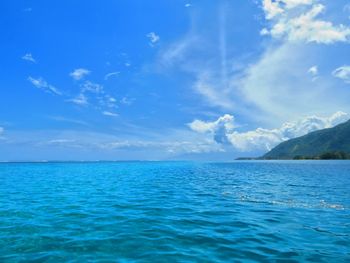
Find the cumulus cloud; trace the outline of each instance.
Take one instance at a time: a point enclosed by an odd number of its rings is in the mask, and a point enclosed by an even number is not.
[[[259,128],[255,130],[243,132],[238,132],[235,128],[234,117],[227,114],[213,122],[205,122],[200,120],[196,120],[189,124],[189,127],[193,130],[200,133],[208,133],[212,135],[217,143],[232,145],[235,149],[243,152],[247,152],[255,150],[265,151],[270,150],[281,142],[304,135],[311,132],[322,129],[332,127],[346,121],[350,118],[349,114],[342,112],[338,112],[328,117],[310,116],[295,122],[288,122],[283,124],[280,128],[270,129]]]
[[[350,34],[350,28],[343,25],[333,25],[332,22],[320,19],[319,17],[325,10],[325,6],[319,3],[315,0],[278,0],[274,1],[270,0],[263,0],[263,9],[265,13],[266,19],[271,21],[271,29],[265,29],[260,32],[264,35],[269,34],[276,38],[283,38],[295,42],[313,42],[327,44],[338,42],[344,42],[349,40]]]
[[[194,131],[201,133],[206,133],[208,132],[213,134],[214,138],[217,143],[225,144],[229,141],[227,139],[226,133],[232,133],[235,127],[234,122],[234,117],[231,115],[227,114],[219,118],[215,121],[211,122],[206,122],[199,120],[195,120],[191,123],[187,125]]]
[[[36,61],[33,57],[31,53],[29,53],[25,54],[23,57],[22,55],[22,59],[33,63],[36,63]]]
[[[80,69],[75,69],[74,71],[69,74],[72,78],[76,80],[80,80],[84,78],[86,76],[92,72],[88,70],[83,68],[78,68]]]
[[[308,71],[308,73],[312,75],[313,76],[319,75],[318,74],[318,67],[316,66],[312,66]]]
[[[350,66],[343,66],[336,69],[332,72],[332,75],[337,78],[341,79],[345,82],[350,84]]]
[[[263,8],[265,12],[266,16],[266,19],[271,19],[284,12],[284,10],[279,6],[279,2],[274,2],[271,0],[263,0]]]
[[[149,41],[150,46],[154,47],[153,46],[158,42],[159,42],[160,38],[155,32],[151,32],[146,35],[149,38],[150,42]]]
[[[47,83],[44,79],[40,77],[36,79],[30,76],[29,75],[28,79],[34,86],[47,92],[57,95],[62,95],[62,94],[58,89],[51,85]]]

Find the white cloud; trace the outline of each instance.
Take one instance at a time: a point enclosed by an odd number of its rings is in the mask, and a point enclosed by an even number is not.
[[[149,41],[150,46],[154,47],[153,46],[158,42],[159,42],[160,38],[155,32],[151,32],[146,35],[149,38],[150,42]]]
[[[107,106],[109,108],[118,108],[117,103],[117,99],[107,94],[108,95],[103,96],[100,101],[100,104],[104,106]]]
[[[239,132],[234,129],[235,128],[234,117],[227,114],[213,122],[207,122],[196,120],[189,124],[189,127],[196,132],[204,133],[208,133],[213,136],[216,142],[222,144],[230,144],[237,150],[244,152],[254,151],[255,150],[266,151],[270,150],[281,142],[304,135],[310,132],[326,128],[332,127],[346,121],[350,118],[349,114],[342,112],[338,112],[328,117],[324,117],[310,116],[295,122],[288,122],[283,124],[280,128],[272,129],[267,129],[259,128],[255,130],[243,132]]]
[[[64,144],[68,144],[76,142],[74,141],[76,140],[66,139],[52,139],[54,140],[50,140],[45,143],[49,144],[58,145]]]
[[[87,97],[83,94],[82,93],[77,96],[77,97],[67,100],[69,102],[76,104],[80,106],[85,106],[89,104],[88,101]]]
[[[337,78],[341,79],[345,82],[350,84],[350,66],[346,66],[348,65],[344,66],[343,66],[336,69],[332,72],[332,75]]]
[[[187,68],[185,62],[186,57],[188,58],[193,50],[199,43],[198,38],[192,35],[190,35],[172,44],[164,50],[163,49],[160,55],[160,61],[159,61],[162,66],[170,67],[177,63]],[[188,67],[191,68],[193,67]]]
[[[279,6],[279,2],[275,2],[271,0],[263,0],[263,8],[265,12],[266,16],[267,19],[271,19],[278,15],[283,13],[285,11]]]
[[[318,66],[312,66],[308,71],[308,73],[312,75],[313,76],[317,76],[318,74]]]
[[[234,129],[235,128],[234,121],[234,116],[227,114],[223,115],[225,116],[219,117],[216,121],[210,122],[206,122],[199,120],[195,120],[192,122],[188,124],[191,129],[197,132],[201,133],[212,132],[216,132],[219,128],[223,127],[225,130],[230,131]]]
[[[103,111],[102,114],[106,116],[115,117],[119,116],[117,115],[119,114],[108,111]]]
[[[117,76],[121,73],[119,72],[113,72],[106,74],[104,78],[106,80],[107,80],[111,77],[113,76]]]
[[[185,6],[187,8],[191,7],[192,5],[190,3],[186,3]]]
[[[234,57],[234,45],[225,45],[226,40],[234,42],[236,35],[228,26],[231,17],[227,15],[227,27],[224,22],[225,12],[219,12],[209,27],[217,29],[216,34],[212,35],[211,30],[198,30],[198,25],[206,25],[206,21],[201,20],[195,21],[193,26],[185,36],[161,50],[158,63],[160,71],[171,70],[176,72],[180,70],[191,76],[192,81],[192,89],[205,100],[204,107],[216,107],[227,112],[234,111],[241,117],[269,125],[275,125],[287,120],[294,120],[299,116],[317,114],[330,114],[338,110],[349,111],[349,105],[341,89],[330,76],[322,76],[322,82],[317,69],[323,67],[324,59],[318,54],[329,51],[329,45],[317,45],[317,43],[328,44],[336,42],[336,37],[327,38],[325,32],[325,25],[331,25],[329,32],[338,31],[342,26],[336,26],[327,21],[317,8],[319,6],[316,1],[306,0],[278,0],[276,1],[265,1],[265,9],[273,8],[265,13],[270,16],[267,22],[270,27],[261,33],[269,34],[273,28],[278,29],[278,24],[282,24],[280,41],[276,41],[272,37],[271,42],[264,42],[262,46],[264,49],[260,55],[244,54]],[[300,29],[295,26],[290,26],[290,20],[297,21],[307,21],[306,27],[299,23]],[[318,65],[307,74],[307,72],[311,65]],[[299,31],[306,35],[298,38]],[[314,44],[307,44],[313,39]],[[307,27],[307,32],[302,31]],[[316,26],[321,26],[320,30]]]
[[[309,68],[308,73],[312,76],[312,80],[314,83],[317,79],[318,81],[319,76],[318,75],[319,71],[318,70],[318,66],[314,65],[316,66],[311,66],[313,67]]]
[[[271,30],[263,29],[262,33],[265,35],[269,33],[272,37],[287,39],[288,41],[299,42],[313,42],[325,44],[331,44],[337,42],[344,42],[349,40],[350,34],[350,28],[341,24],[335,27],[332,22],[323,20],[318,18],[325,10],[325,6],[319,3],[315,0],[279,0],[275,1],[269,0],[263,0],[263,8],[265,12],[266,19],[271,21]],[[309,6],[306,10],[305,6]]]
[[[286,120],[293,120],[300,116],[307,114],[330,114],[338,110],[349,111],[349,105],[343,93],[343,88],[336,84],[333,78],[329,76],[323,76],[321,81],[306,74],[307,68],[310,64],[319,63],[319,49],[315,50],[311,46],[297,45],[288,43],[279,46],[271,45],[255,63],[247,67],[242,75],[238,76],[235,87],[240,90],[242,95],[238,98],[252,106],[247,113],[250,118],[270,124],[276,124]],[[321,48],[325,52],[328,47],[324,46]]]
[[[31,53],[28,53],[23,56],[22,57],[23,60],[29,61],[33,63],[36,63],[36,61],[33,57]]]
[[[201,133],[206,133],[208,132],[213,134],[214,136],[214,140],[218,143],[224,144],[228,143],[226,133],[228,133],[233,132],[233,131],[235,127],[234,122],[234,118],[232,115],[226,114],[215,121],[213,122],[205,122],[200,120],[196,120],[189,124],[188,124],[190,128],[194,131]]]
[[[66,122],[71,124],[75,124],[84,126],[88,126],[90,125],[86,122],[81,120],[68,118],[61,116],[51,116],[50,119],[60,122]]]
[[[127,105],[131,105],[135,100],[134,98],[123,97],[120,101],[121,104]]]
[[[218,106],[225,109],[233,109],[234,103],[231,97],[232,95],[232,87],[229,86],[227,82],[220,78],[216,73],[209,71],[204,71],[197,75],[197,80],[193,86],[195,91],[202,95],[211,105]]]
[[[36,79],[29,76],[28,79],[34,86],[47,92],[52,93],[56,95],[62,95],[62,94],[58,89],[53,86],[49,84],[42,78],[41,77]]]
[[[268,29],[267,28],[263,28],[260,32],[261,35],[266,36],[264,35],[269,35],[270,33]]]
[[[236,106],[232,97],[234,93],[233,88],[229,81],[229,64],[226,57],[225,44],[224,29],[220,29],[220,39],[221,45],[219,46],[220,56],[217,53],[217,47],[215,48],[215,52],[211,54],[212,50],[207,49],[206,45],[213,44],[213,40],[201,35],[193,33],[189,34],[184,38],[172,44],[162,51],[159,57],[159,61],[160,69],[162,70],[174,68],[175,70],[179,69],[194,76],[195,81],[193,83],[192,88],[196,93],[201,95],[204,100],[212,106],[216,106],[228,110],[232,110]],[[224,25],[220,25],[219,28],[224,27]]]
[[[104,93],[104,89],[102,85],[89,81],[85,81],[81,86],[81,92],[89,92],[98,94],[103,93]]]
[[[80,80],[83,79],[83,78],[91,73],[92,72],[88,70],[83,68],[78,68],[80,69],[75,69],[74,71],[69,74],[72,78],[76,80]]]
[[[279,15],[283,14],[288,10],[303,5],[310,5],[316,1],[313,0],[263,0],[263,8],[265,12],[267,20],[268,19],[272,19]]]

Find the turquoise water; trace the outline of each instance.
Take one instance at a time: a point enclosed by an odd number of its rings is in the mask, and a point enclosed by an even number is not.
[[[0,164],[0,262],[198,262],[350,262],[350,162],[301,162],[238,162],[230,163],[142,162],[94,163]]]

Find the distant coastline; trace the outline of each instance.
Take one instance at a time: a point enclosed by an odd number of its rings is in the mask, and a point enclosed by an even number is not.
[[[260,157],[255,157],[257,158],[251,157],[240,157],[235,159],[238,160],[350,160],[350,154],[347,153],[342,151],[336,151],[332,152],[326,152],[319,155],[309,156],[297,155],[292,158],[278,158]]]
[[[334,127],[320,130],[309,133],[303,136],[288,140],[281,143],[259,158],[239,158],[240,160],[244,159],[245,160],[297,160],[350,160],[350,120]]]

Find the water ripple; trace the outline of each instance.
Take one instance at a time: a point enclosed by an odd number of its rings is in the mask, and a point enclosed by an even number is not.
[[[240,162],[223,164],[130,162],[122,163],[0,164],[0,262],[7,262],[116,262],[299,262],[303,261],[326,262],[350,262],[350,162]]]

